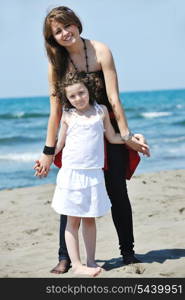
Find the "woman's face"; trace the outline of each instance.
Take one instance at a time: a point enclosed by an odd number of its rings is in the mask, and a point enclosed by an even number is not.
[[[89,101],[89,94],[88,90],[84,84],[82,83],[76,83],[74,84],[69,86],[65,88],[65,90],[66,96],[69,101],[73,107],[80,111],[84,111],[88,110],[90,106]]]
[[[69,46],[73,44],[78,40],[80,36],[78,27],[76,25],[70,24],[65,24],[65,25],[61,23],[56,21],[52,21],[51,25],[51,29],[53,34],[53,36],[57,42],[59,44],[62,46]]]

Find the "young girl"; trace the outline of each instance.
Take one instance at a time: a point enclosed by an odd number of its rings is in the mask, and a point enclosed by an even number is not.
[[[96,234],[95,217],[103,216],[110,210],[111,204],[105,188],[104,175],[102,169],[104,166],[104,134],[110,143],[123,144],[120,134],[116,134],[110,122],[108,111],[104,105],[98,105],[90,95],[85,83],[82,79],[74,75],[74,78],[69,78],[63,84],[64,89],[63,112],[61,122],[61,128],[59,132],[57,146],[56,144],[55,156],[62,148],[62,166],[57,176],[57,183],[52,202],[52,206],[57,213],[67,215],[67,224],[65,232],[65,237],[67,248],[72,265],[73,272],[76,274],[86,274],[92,276],[96,276],[100,273],[101,269],[95,262],[95,254]],[[87,258],[87,266],[82,265],[79,250],[78,231],[82,220],[82,232],[86,250]]]

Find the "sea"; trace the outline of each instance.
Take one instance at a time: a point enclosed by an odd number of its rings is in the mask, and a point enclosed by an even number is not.
[[[134,175],[138,175],[143,173],[156,172],[164,170],[185,169],[185,88],[178,90],[166,90],[138,92],[128,92],[120,93],[120,97],[126,112],[129,128],[135,133],[142,133],[146,138],[151,150],[151,157],[147,157],[140,154],[141,161]],[[12,98],[0,99],[0,189],[10,189],[22,187],[34,186],[49,183],[55,183],[58,170],[56,166],[52,165],[49,175],[44,180],[34,176],[34,172],[33,168],[35,160],[40,157],[45,142],[48,118],[49,116],[49,97],[26,97],[24,98]]]

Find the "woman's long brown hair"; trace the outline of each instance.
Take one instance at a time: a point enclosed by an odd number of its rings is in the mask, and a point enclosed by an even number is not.
[[[67,51],[66,48],[58,44],[54,38],[53,35],[52,31],[51,26],[52,21],[56,21],[61,23],[64,25],[70,25],[72,24],[77,26],[79,30],[80,35],[82,31],[82,24],[79,18],[78,17],[72,10],[65,6],[60,6],[51,10],[46,17],[44,23],[43,31],[45,42],[45,46],[48,58],[51,63],[53,68],[52,77],[53,84],[54,90],[52,94],[53,96],[57,96],[61,97],[60,86],[60,84],[65,74],[66,74],[69,61],[68,60],[69,56]]]

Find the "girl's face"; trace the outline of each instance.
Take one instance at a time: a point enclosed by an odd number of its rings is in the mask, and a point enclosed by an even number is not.
[[[62,46],[69,46],[75,43],[77,39],[81,38],[80,37],[79,30],[77,26],[72,24],[67,24],[65,25],[61,23],[56,21],[52,21],[51,25],[51,29],[53,34],[54,39]]]
[[[89,94],[88,90],[84,84],[82,83],[76,83],[74,84],[69,86],[65,88],[65,90],[66,96],[69,101],[73,107],[80,111],[85,111],[89,109],[90,108],[89,99]]]

